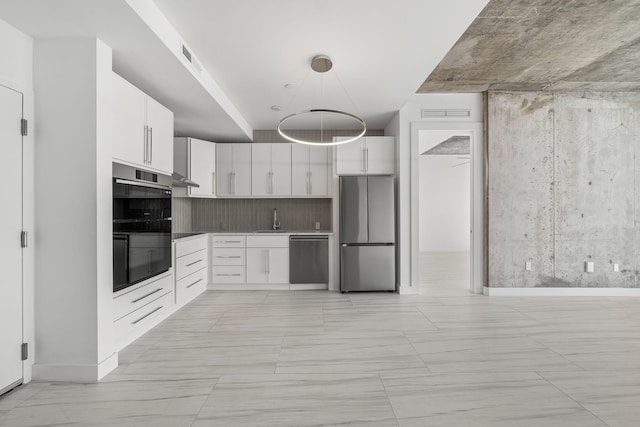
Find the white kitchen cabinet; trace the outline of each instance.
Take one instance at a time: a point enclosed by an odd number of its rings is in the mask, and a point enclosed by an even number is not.
[[[251,160],[251,144],[245,143],[229,143],[225,144],[219,143],[216,146],[216,192],[219,197],[244,197],[251,196],[251,177],[252,173]]]
[[[291,156],[291,170],[292,196],[328,197],[331,195],[330,186],[330,151],[328,147],[306,145],[300,144],[293,144]]]
[[[395,174],[395,137],[363,137],[358,140],[348,143],[336,146],[336,171],[338,175],[378,175]],[[334,137],[335,142],[349,138],[347,137]]]
[[[247,283],[284,284],[289,284],[289,236],[273,236],[247,236]]]
[[[252,144],[252,196],[291,196],[291,144],[285,143],[270,144],[266,143]]]
[[[174,195],[178,196],[201,197],[205,198],[216,197],[215,186],[215,160],[216,156],[215,149],[215,143],[194,138],[181,137],[179,138],[174,138],[174,171],[197,183],[199,187],[174,188]]]
[[[212,235],[211,240],[212,255],[211,256],[211,281],[214,285],[219,284],[242,284],[246,283],[246,260],[245,256],[246,250],[246,236],[230,235]]]
[[[182,306],[206,290],[208,275],[207,235],[202,235],[181,239],[176,241],[174,250],[175,258],[175,302],[177,307]]]
[[[113,99],[112,103],[113,115],[112,156],[114,161],[171,175],[173,171],[173,113],[169,110],[125,80],[113,72],[112,85]]]

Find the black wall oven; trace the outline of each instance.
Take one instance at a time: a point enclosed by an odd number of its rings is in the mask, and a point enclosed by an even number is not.
[[[169,270],[172,266],[171,253],[171,177],[164,175],[140,170],[113,162],[113,288],[115,292]]]

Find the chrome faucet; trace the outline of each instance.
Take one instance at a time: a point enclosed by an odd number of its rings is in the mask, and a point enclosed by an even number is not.
[[[277,209],[275,207],[273,210],[273,224],[272,226],[273,230],[278,230],[280,227],[280,223],[278,219],[277,213]]]

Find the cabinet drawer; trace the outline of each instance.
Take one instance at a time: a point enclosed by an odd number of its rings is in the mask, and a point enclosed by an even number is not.
[[[245,265],[245,248],[221,248],[215,249],[214,247],[212,255],[212,265],[217,266],[224,266]]]
[[[138,336],[146,330],[154,326],[168,315],[171,309],[173,301],[173,293],[169,292],[158,298],[147,303],[146,305],[114,322],[114,331],[116,343],[124,338],[130,335],[134,335]]]
[[[246,283],[245,274],[245,266],[218,266],[213,269],[212,280],[213,283]]]
[[[176,294],[176,303],[179,305],[183,305],[190,301],[206,289],[207,281],[207,269],[203,269],[196,272],[177,281],[175,290]]]
[[[175,257],[181,257],[185,255],[206,249],[207,245],[205,235],[200,238],[187,240],[188,241],[180,241],[176,242],[176,250]]]
[[[245,247],[246,236],[227,235],[213,235],[212,238],[212,247],[216,248],[217,247],[240,248]]]
[[[201,269],[206,268],[207,264],[206,255],[206,251],[202,250],[197,252],[186,255],[176,259],[176,279],[179,280]]]
[[[117,320],[170,291],[173,286],[173,275],[172,274],[144,285],[133,290],[115,297],[113,306],[114,314],[114,320]]]
[[[260,248],[289,248],[289,235],[282,235],[276,236],[270,235],[268,236],[247,236],[247,247]]]

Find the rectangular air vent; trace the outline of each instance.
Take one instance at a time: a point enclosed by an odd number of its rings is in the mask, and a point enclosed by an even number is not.
[[[458,117],[470,117],[470,110],[458,109],[451,110],[421,109],[421,118],[437,118]]]
[[[189,62],[197,73],[200,74],[202,70],[202,67],[193,54],[189,48],[182,41],[181,46],[181,53],[184,58]]]

